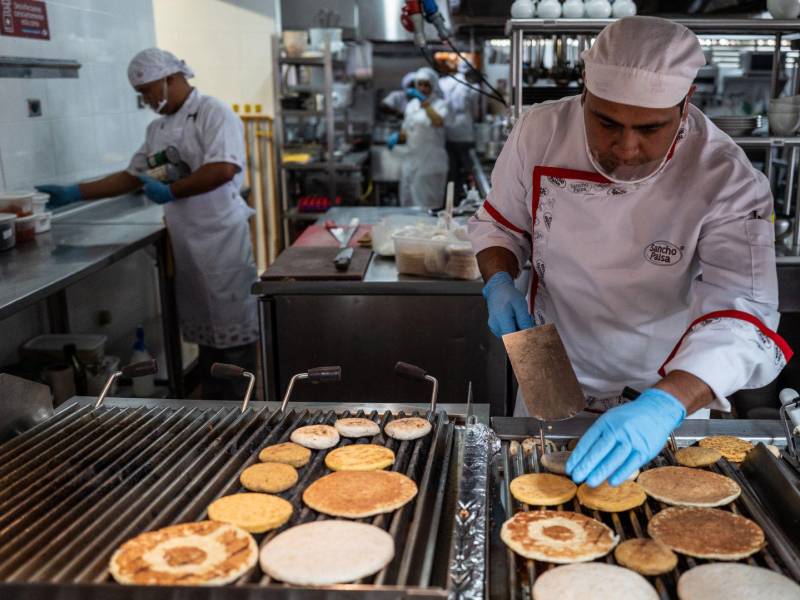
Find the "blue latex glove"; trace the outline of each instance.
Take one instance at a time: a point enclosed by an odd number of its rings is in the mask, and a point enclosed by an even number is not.
[[[595,487],[607,480],[612,487],[621,484],[635,471],[651,460],[662,450],[670,434],[686,417],[686,408],[674,396],[660,389],[651,388],[644,391],[636,400],[613,408],[603,414],[583,435],[566,463],[566,472],[576,483],[587,482],[589,486]]]
[[[423,102],[427,99],[425,95],[421,93],[418,89],[411,87],[413,88],[407,88],[406,93],[409,98],[417,98],[421,102]]]
[[[487,304],[489,315],[488,326],[496,337],[533,327],[533,321],[529,311],[527,301],[524,295],[515,288],[513,280],[508,272],[497,272],[485,285],[482,292]]]
[[[162,205],[175,200],[174,196],[169,185],[155,179],[146,175],[138,175],[139,179],[143,182],[144,186],[143,190],[146,196],[155,203]]]
[[[38,191],[49,194],[50,198],[47,205],[47,209],[55,209],[83,199],[78,184],[69,186],[51,185],[47,185],[35,186]]]
[[[397,132],[393,132],[387,139],[387,146],[390,151],[399,143],[400,134]]]

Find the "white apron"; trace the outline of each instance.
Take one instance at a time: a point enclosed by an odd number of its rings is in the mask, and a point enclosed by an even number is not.
[[[445,127],[434,127],[418,99],[414,98],[407,104],[403,128],[406,135],[406,155],[401,166],[400,195],[400,205],[405,206],[417,206],[435,208],[443,206],[449,160],[445,147]],[[447,105],[442,99],[435,99],[432,106],[443,119],[447,119]]]
[[[241,174],[211,192],[173,201],[163,206],[175,261],[175,282],[179,320],[183,336],[187,341],[217,348],[234,347],[254,342],[258,338],[257,301],[250,293],[250,287],[258,278],[252,250],[248,220],[253,213],[239,194]],[[204,123],[202,111],[214,108],[210,98],[201,96],[195,90],[177,113],[156,120],[149,126],[146,146],[152,152],[174,145],[193,172],[202,166],[206,155],[203,132],[198,123]]]

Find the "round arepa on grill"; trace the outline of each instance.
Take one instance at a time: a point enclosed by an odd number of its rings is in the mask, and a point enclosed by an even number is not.
[[[642,472],[637,481],[649,496],[664,503],[676,506],[716,507],[728,504],[738,498],[741,492],[740,486],[730,478],[710,471],[680,466],[665,466],[646,470]]]
[[[652,538],[661,542],[676,552],[697,558],[724,560],[740,560],[757,552],[764,546],[765,538],[762,529],[754,522],[744,517],[727,511],[713,508],[679,507],[669,507],[654,515],[648,525],[647,531]]]
[[[380,426],[370,419],[352,417],[354,418],[342,418],[337,420],[334,425],[341,437],[350,438],[372,437],[380,434]]]
[[[659,596],[655,589],[644,577],[630,570],[614,565],[596,562],[567,565],[551,569],[537,576],[533,589],[533,600],[658,600]]]
[[[675,454],[676,461],[681,465],[687,467],[703,467],[712,465],[722,458],[722,454],[715,448],[699,446],[689,446],[679,449]]]
[[[263,547],[260,553],[260,564],[263,571],[271,577],[288,584],[307,586],[329,585],[347,583],[373,575],[390,563],[396,553],[392,535],[374,525],[340,520],[323,520],[303,524],[290,528],[276,536]]]
[[[390,471],[337,471],[320,478],[307,487],[303,495],[303,501],[309,508],[324,514],[340,517],[358,519],[389,512],[400,508],[412,500],[417,494],[417,486],[413,480],[401,473]]]
[[[504,523],[501,529],[501,540],[516,553],[526,558],[555,563],[569,563],[589,561],[605,556],[615,547],[619,540],[618,536],[606,525],[592,518],[579,513],[564,511],[540,510],[517,513]]]
[[[677,565],[678,560],[676,554],[662,543],[648,538],[631,538],[620,543],[614,550],[614,557],[620,565],[643,575],[652,576],[663,574],[673,570]]]
[[[352,444],[334,449],[325,456],[325,463],[328,468],[334,471],[363,471],[380,470],[391,466],[395,460],[395,455],[393,451],[386,447],[374,444]]]
[[[118,583],[136,585],[224,585],[234,581],[255,566],[258,556],[258,545],[249,533],[234,525],[212,521],[203,521],[175,525],[141,534],[127,541],[114,552],[109,563],[109,572]]]
[[[240,483],[247,489],[254,492],[279,493],[287,490],[297,483],[299,476],[297,471],[293,466],[286,464],[274,462],[264,462],[251,465],[244,470],[240,475]]]
[[[403,441],[421,438],[429,434],[432,429],[431,423],[426,419],[418,417],[411,417],[392,420],[385,426],[384,430],[387,435],[395,439]]]
[[[261,450],[258,457],[261,462],[271,462],[287,464],[293,467],[298,468],[305,466],[310,461],[311,455],[311,450],[293,442],[286,442],[268,446]]]
[[[677,592],[680,600],[787,600],[800,598],[800,585],[783,575],[766,568],[739,563],[710,563],[697,566],[683,573],[678,581]]]
[[[645,503],[646,497],[645,491],[638,483],[631,481],[625,481],[618,486],[610,486],[606,481],[594,488],[585,483],[581,484],[577,491],[577,495],[579,503],[588,508],[605,512],[621,512],[633,509]]]
[[[280,497],[262,493],[239,493],[218,498],[211,503],[208,508],[208,516],[211,520],[234,524],[252,533],[262,533],[281,526],[291,518],[293,511],[292,504]]]
[[[290,436],[291,441],[304,447],[316,450],[327,449],[337,445],[340,440],[340,436],[336,429],[330,425],[320,424],[303,426],[298,428],[293,431]]]
[[[734,462],[743,462],[748,452],[754,448],[753,444],[738,437],[725,435],[719,435],[715,436],[710,436],[699,440],[698,445],[702,447],[717,449],[727,460]]]
[[[551,506],[561,504],[570,500],[575,496],[577,486],[569,479],[563,476],[547,473],[528,473],[514,478],[509,485],[510,493],[520,502],[535,506]]]

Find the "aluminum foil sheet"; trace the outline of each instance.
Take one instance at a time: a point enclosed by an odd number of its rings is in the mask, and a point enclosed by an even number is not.
[[[452,553],[450,563],[450,598],[461,600],[482,600],[485,596],[488,559],[488,491],[490,480],[490,468],[494,457],[500,450],[500,440],[492,430],[484,424],[470,423],[464,428],[463,456],[460,461],[462,466],[452,543]]]

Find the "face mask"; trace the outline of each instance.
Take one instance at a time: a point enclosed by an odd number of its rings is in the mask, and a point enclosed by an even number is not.
[[[602,166],[597,153],[590,148],[585,126],[585,148],[591,164],[596,171],[612,182],[619,184],[637,184],[642,183],[656,176],[662,171],[670,157],[674,152],[678,137],[688,116],[688,97],[684,104],[681,119],[672,141],[664,157],[636,165],[620,165],[609,171]]]
[[[161,99],[158,104],[155,108],[151,109],[158,114],[162,114],[162,112],[166,106],[168,101],[167,98],[167,81],[166,77],[163,81],[162,101]]]

